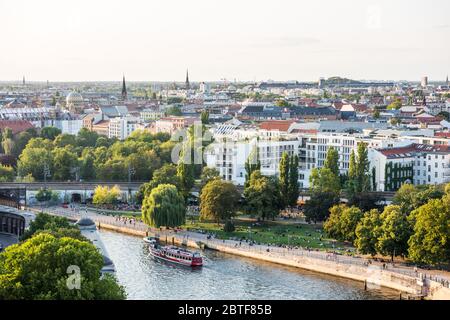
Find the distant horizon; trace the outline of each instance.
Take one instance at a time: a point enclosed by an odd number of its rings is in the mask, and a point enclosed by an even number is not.
[[[315,80],[283,79],[266,79],[246,80],[230,79],[206,80],[192,80],[190,76],[189,83],[222,83],[226,82],[230,84],[235,83],[248,83],[271,82],[278,83],[289,82],[314,83],[319,81],[319,79]],[[115,80],[28,80],[25,76],[25,84],[34,83],[38,84],[41,83],[62,83],[118,83],[122,83],[122,76]],[[343,78],[355,81],[369,82],[373,81],[376,82],[416,82],[421,83],[421,77],[413,80],[409,79],[382,79],[360,78],[354,78],[345,76],[334,75],[336,76],[324,77],[324,80],[335,77]],[[184,83],[186,80],[137,80],[129,79],[125,76],[126,83]],[[0,83],[22,84],[23,78],[12,80],[4,80],[0,79]],[[428,83],[435,83],[446,82],[447,74],[441,79],[431,79],[428,76]],[[426,75],[422,76],[426,78]]]

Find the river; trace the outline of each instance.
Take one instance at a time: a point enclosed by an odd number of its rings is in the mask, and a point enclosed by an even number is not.
[[[157,261],[148,256],[148,250],[141,238],[114,232],[101,230],[100,235],[110,257],[114,262],[116,267],[118,280],[125,288],[129,299],[137,299],[160,300],[168,299],[187,300],[195,299],[204,300],[227,299],[266,299],[301,300],[318,299],[325,300],[332,299],[345,300],[398,299],[399,293],[390,289],[372,288],[365,292],[362,283],[298,269],[235,256],[207,250],[202,253],[204,257],[204,267],[197,270],[170,264],[165,262]]]

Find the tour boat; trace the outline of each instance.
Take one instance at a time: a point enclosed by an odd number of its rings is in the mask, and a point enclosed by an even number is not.
[[[203,260],[200,254],[195,252],[192,252],[188,250],[174,246],[161,246],[158,242],[156,238],[144,238],[144,242],[149,243],[150,254],[154,257],[166,261],[186,266],[194,267],[198,267],[203,265]]]

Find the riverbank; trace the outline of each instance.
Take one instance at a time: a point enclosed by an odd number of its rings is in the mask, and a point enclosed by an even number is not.
[[[212,239],[203,234],[184,231],[178,232],[151,229],[143,224],[130,220],[121,221],[116,218],[96,215],[91,215],[100,229],[105,229],[141,237],[146,236],[157,236],[163,241],[170,243],[189,246],[195,248],[207,248],[227,253],[264,261],[298,268],[363,282],[368,286],[379,286],[394,289],[417,298],[421,297],[432,299],[450,299],[450,289],[435,281],[430,280],[426,274],[407,269],[389,265],[372,264],[361,258],[350,257],[322,252],[274,247],[262,245],[251,245],[237,241]],[[69,217],[80,216],[75,212],[58,210],[45,210],[51,213]]]

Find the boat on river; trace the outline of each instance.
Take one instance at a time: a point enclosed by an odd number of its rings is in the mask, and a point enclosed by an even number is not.
[[[199,253],[190,251],[186,249],[171,245],[167,246],[162,246],[159,242],[157,238],[151,237],[144,238],[144,242],[148,243],[150,253],[154,258],[173,263],[185,266],[195,267],[199,267],[203,265],[203,258]]]

